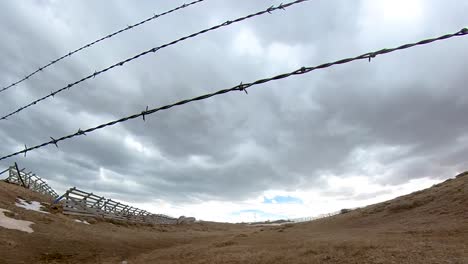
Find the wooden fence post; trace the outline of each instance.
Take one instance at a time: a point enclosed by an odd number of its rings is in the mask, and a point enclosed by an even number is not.
[[[23,187],[27,188],[20,174],[20,171],[16,162],[13,164],[15,164],[16,172],[17,170],[18,177],[20,180],[23,186]]]

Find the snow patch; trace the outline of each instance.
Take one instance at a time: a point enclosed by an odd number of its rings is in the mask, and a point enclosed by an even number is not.
[[[48,212],[45,212],[41,210],[42,206],[39,202],[35,201],[27,202],[27,201],[20,198],[17,198],[18,202],[15,203],[16,206],[29,210],[31,210],[42,213],[49,214]]]
[[[86,222],[88,221],[75,219],[74,221],[76,222],[85,224],[90,225],[90,223]]]
[[[30,226],[35,223],[29,221],[19,220],[7,217],[4,212],[11,212],[8,210],[0,208],[0,226],[1,226],[8,229],[13,229],[23,231],[29,233],[35,232],[34,231]]]

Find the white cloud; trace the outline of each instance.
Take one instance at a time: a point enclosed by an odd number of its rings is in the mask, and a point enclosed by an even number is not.
[[[438,180],[423,178],[411,180],[404,184],[392,186],[381,185],[370,182],[370,179],[365,177],[333,176],[327,176],[327,180],[330,187],[325,190],[330,191],[337,191],[336,195],[326,195],[324,191],[316,189],[292,191],[291,192],[280,190],[268,190],[256,198],[237,202],[207,201],[194,204],[182,204],[176,205],[160,201],[155,201],[152,203],[133,203],[133,205],[153,212],[166,214],[174,216],[187,215],[193,216],[198,219],[210,221],[237,222],[247,222],[273,220],[288,218],[291,219],[305,217],[312,217],[334,212],[344,208],[353,208],[360,207],[384,201],[422,189],[427,188],[439,182]],[[267,204],[263,203],[265,197],[271,198],[278,195],[285,196],[289,196],[301,199],[304,203],[271,203]],[[347,196],[345,200],[339,191],[348,187],[353,191],[353,195]],[[374,194],[365,199],[356,197],[367,193]]]
[[[263,48],[260,40],[252,29],[248,28],[242,28],[236,35],[233,40],[232,44],[232,48],[237,55],[244,56],[262,57],[264,53],[264,48]]]

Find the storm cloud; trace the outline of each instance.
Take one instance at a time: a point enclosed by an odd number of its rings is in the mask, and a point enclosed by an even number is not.
[[[73,186],[134,203],[161,203],[177,207],[222,202],[239,205],[237,211],[257,209],[240,206],[248,200],[263,200],[266,192],[314,192],[327,199],[346,200],[372,198],[421,179],[441,180],[467,168],[468,140],[468,124],[464,122],[468,109],[467,76],[468,62],[468,37],[461,37],[377,57],[370,62],[360,61],[270,83],[250,89],[247,93],[233,93],[182,106],[141,119],[129,121],[88,135],[59,143],[59,149],[51,146],[0,162],[4,168],[15,162],[48,180],[59,192]],[[329,1],[313,0],[193,38],[144,57],[82,83],[71,89],[0,122],[0,156],[67,134],[154,107],[296,69],[457,31],[467,26],[468,1]],[[1,1],[0,6],[0,85],[8,85],[48,62],[88,42],[147,17],[181,5],[184,1],[115,1],[111,2],[42,0],[38,1]],[[0,113],[6,114],[69,83],[135,54],[208,27],[281,3],[281,1],[207,1],[166,16],[117,36],[60,62],[16,87],[1,93]],[[371,186],[388,186],[363,193],[351,186],[336,187],[329,179],[340,179],[344,182],[355,177],[365,180]]]

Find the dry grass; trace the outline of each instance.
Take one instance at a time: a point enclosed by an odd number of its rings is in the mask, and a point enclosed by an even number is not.
[[[224,246],[214,246],[202,243],[182,245],[141,255],[133,259],[130,263],[218,263],[468,263],[468,176],[446,181],[427,190],[421,191],[392,200],[313,222],[269,227],[251,227],[247,236],[235,236],[224,241]]]
[[[35,222],[33,226],[35,232],[31,234],[0,228],[0,263],[118,263],[127,259],[129,264],[138,263],[337,263],[468,263],[468,174],[434,186],[429,189],[397,198],[393,200],[312,222],[299,224],[286,224],[281,226],[263,227],[204,222],[192,225],[174,226],[158,226],[124,225],[107,221],[95,220],[92,225],[82,225],[59,213],[47,215],[23,210],[12,205],[19,194],[26,199],[47,202],[45,198],[31,193],[19,187],[0,183],[0,207],[16,212],[15,217]]]

